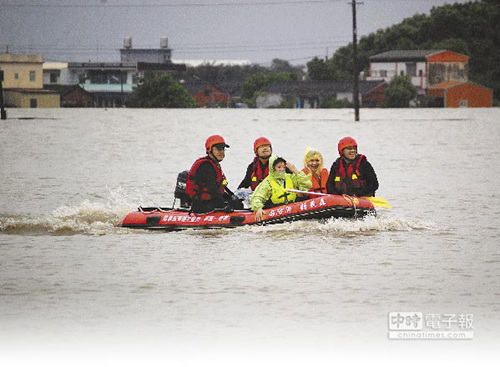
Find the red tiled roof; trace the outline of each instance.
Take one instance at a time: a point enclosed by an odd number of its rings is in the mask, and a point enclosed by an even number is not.
[[[427,89],[432,90],[445,90],[451,87],[454,87],[461,84],[464,84],[464,82],[454,81],[448,81],[450,82],[446,82],[436,85],[432,86]]]

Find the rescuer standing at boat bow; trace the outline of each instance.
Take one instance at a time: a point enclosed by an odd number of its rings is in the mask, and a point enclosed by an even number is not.
[[[349,195],[361,197],[366,196],[375,196],[375,192],[379,186],[377,176],[372,166],[368,161],[366,156],[358,154],[357,150],[358,146],[356,140],[351,137],[344,137],[338,143],[338,151],[340,156],[333,164],[331,168],[327,183],[327,192],[330,194],[345,195]]]

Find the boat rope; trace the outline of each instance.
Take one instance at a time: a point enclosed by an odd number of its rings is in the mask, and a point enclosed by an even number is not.
[[[139,206],[138,209],[138,211],[144,213],[144,214],[148,214],[156,212],[167,213],[173,210],[173,208],[152,207],[145,207]]]
[[[344,194],[342,196],[350,201],[354,210],[354,217],[357,218],[358,214],[358,210],[356,205],[355,198],[351,196]]]

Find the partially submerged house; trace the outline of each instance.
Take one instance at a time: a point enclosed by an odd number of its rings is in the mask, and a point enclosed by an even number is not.
[[[215,85],[199,81],[181,82],[181,83],[193,97],[199,107],[215,108],[218,107],[229,107],[238,103],[241,99],[242,85],[239,83],[222,83]]]
[[[469,81],[469,57],[461,54],[446,50],[394,50],[378,54],[370,57],[370,70],[367,80],[378,80],[382,79],[389,83],[396,75],[409,76],[419,95],[420,102],[427,98],[429,105],[443,107],[491,107],[493,99],[492,90]]]
[[[87,107],[118,107],[123,106],[125,100],[138,84],[141,78],[152,73],[174,73],[178,71],[184,71],[187,67],[183,64],[176,64],[171,61],[171,51],[168,47],[168,42],[166,38],[160,38],[160,48],[147,49],[143,48],[132,48],[132,38],[127,36],[124,40],[124,45],[120,52],[120,61],[106,62],[74,62],[62,63],[48,62],[43,65],[43,83],[49,89],[64,92],[61,102],[61,106],[68,107],[72,106]],[[92,96],[92,104],[88,100],[88,96]]]
[[[323,100],[328,99],[345,100],[349,102],[353,102],[353,83],[348,81],[290,81],[288,82],[281,82],[272,84],[265,90],[266,94],[257,98],[257,108],[265,108],[279,106],[284,100],[293,100],[295,108],[318,108]],[[382,80],[373,80],[371,81],[359,81],[359,96],[362,106],[367,107],[379,107],[380,95],[387,83]]]
[[[3,84],[4,94],[4,102],[6,106],[28,108],[51,108],[60,106],[60,97],[58,93],[52,90],[44,89],[43,80],[43,59],[41,55],[18,54],[5,53],[0,55],[0,68],[3,72],[4,76]]]

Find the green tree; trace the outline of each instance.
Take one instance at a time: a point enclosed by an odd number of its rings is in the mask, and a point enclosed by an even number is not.
[[[289,63],[288,61],[276,58],[271,61],[273,62],[272,63],[270,69],[273,72],[277,74],[283,73],[287,73],[294,74],[299,78],[301,78],[304,74],[303,70],[304,66],[302,65],[298,66],[294,66]]]
[[[318,107],[323,109],[332,108],[351,108],[353,107],[353,103],[349,102],[346,98],[339,100],[333,97],[329,96],[324,98],[320,101],[320,102]]]
[[[410,76],[396,76],[389,84],[385,91],[386,99],[386,103],[387,107],[409,107],[410,102],[416,99],[417,95],[416,87],[412,84]]]
[[[314,59],[307,63],[308,75],[308,79],[316,81],[333,80],[333,74],[331,71],[329,66],[325,60],[315,57]]]
[[[195,100],[186,89],[174,80],[170,74],[165,73],[161,74],[154,74],[146,76],[141,85],[134,89],[129,98],[125,102],[126,107],[156,108],[191,108],[197,106]]]
[[[469,55],[470,51],[467,42],[461,39],[453,38],[449,38],[451,39],[446,39],[436,43],[432,46],[432,49],[441,50],[448,50],[465,55]]]
[[[276,82],[283,82],[288,81],[297,80],[297,75],[290,73],[281,73],[277,74],[269,72],[264,72],[251,75],[245,81],[243,85],[243,90],[242,97],[246,103],[250,106],[255,106],[255,101],[260,92],[262,92],[270,85]]]

